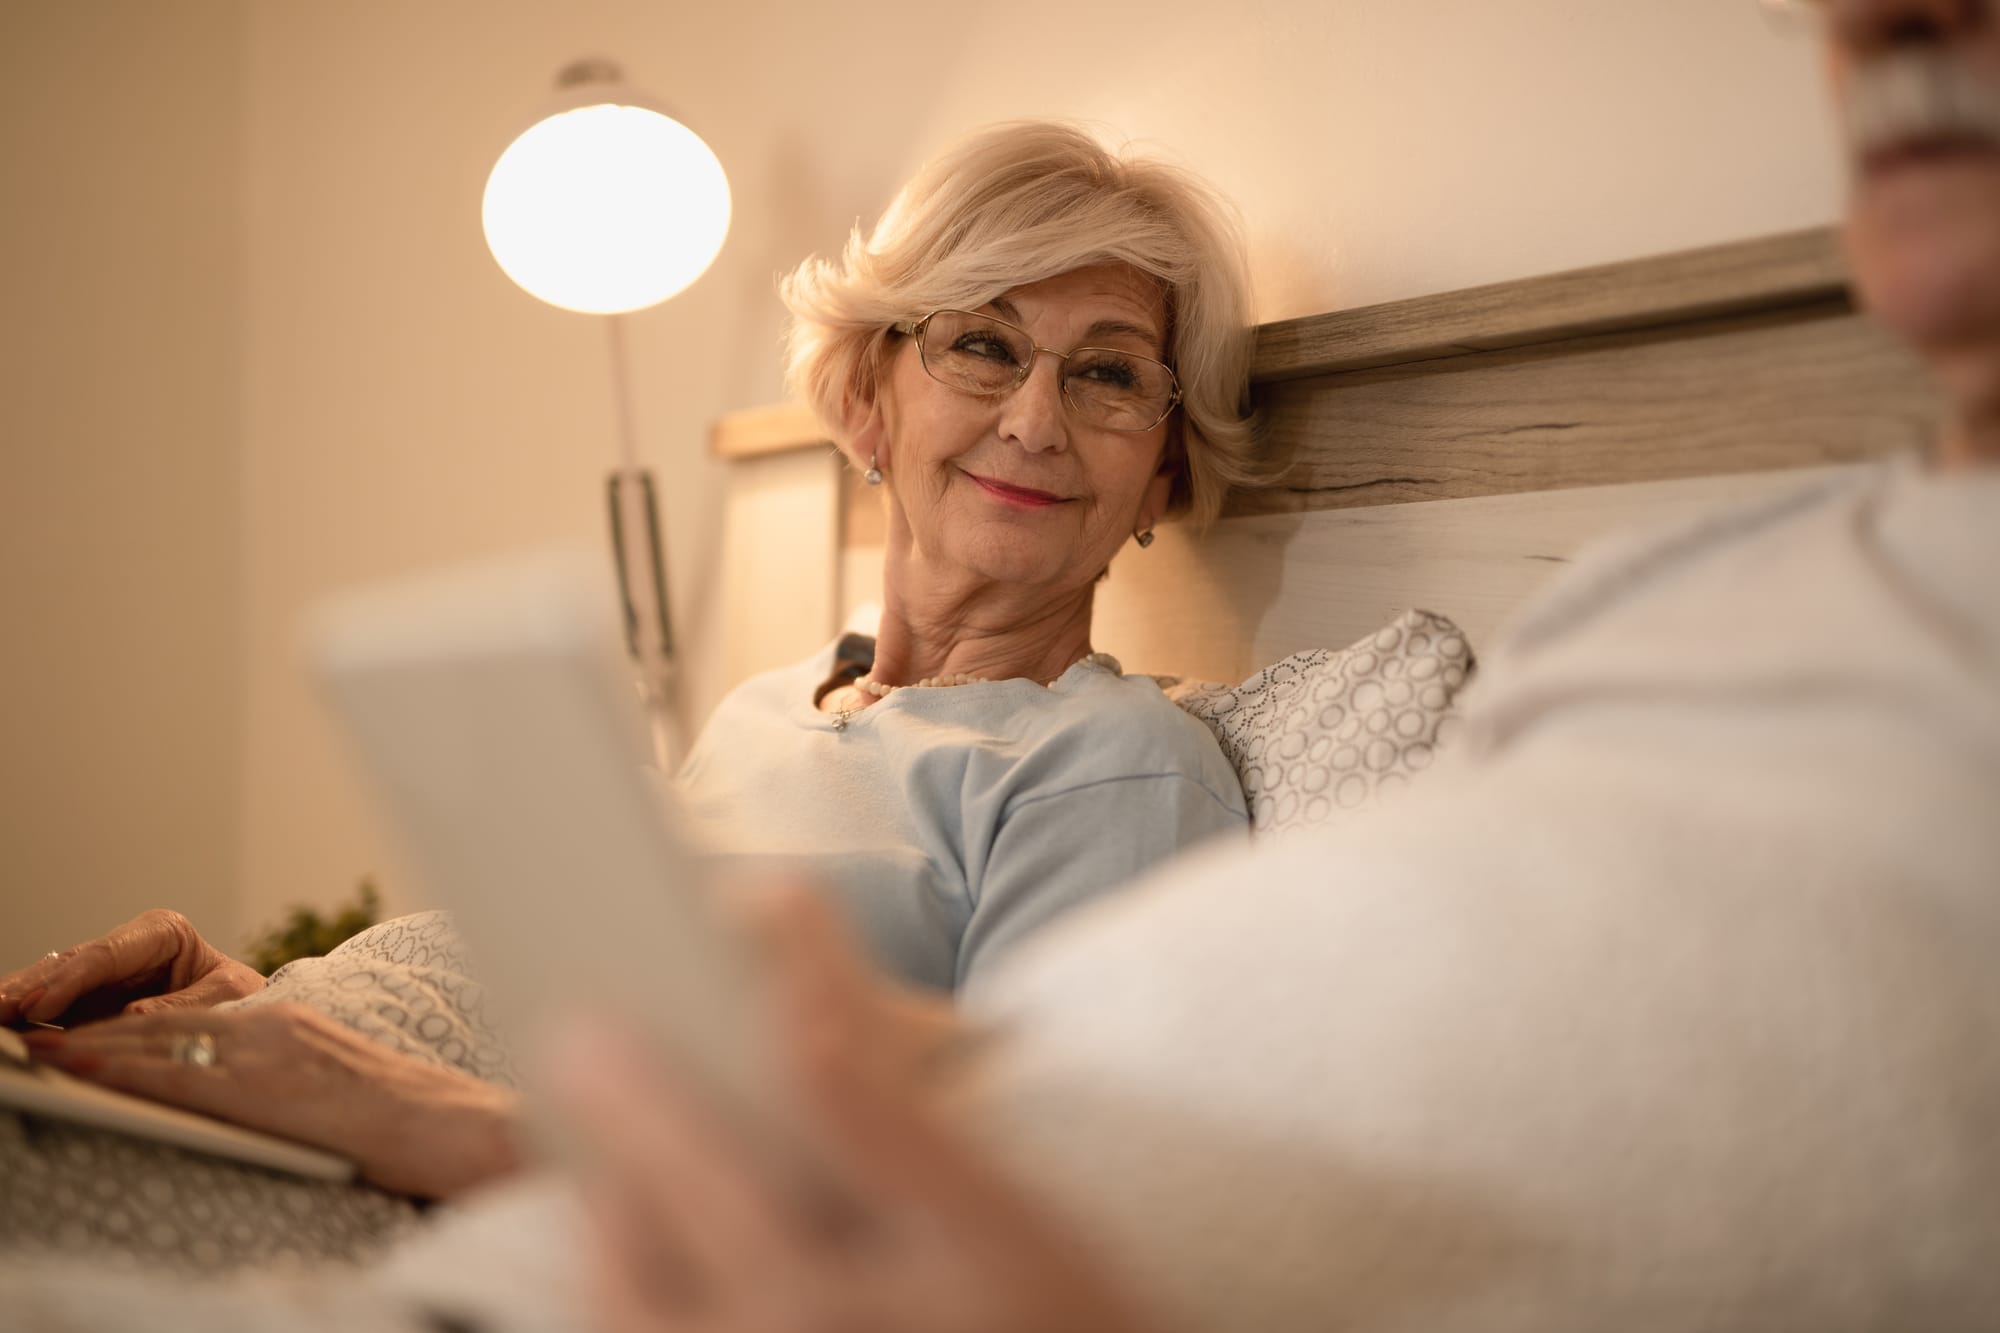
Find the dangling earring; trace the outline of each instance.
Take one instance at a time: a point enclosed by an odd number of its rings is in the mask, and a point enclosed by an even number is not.
[[[864,474],[864,481],[871,486],[880,486],[883,481],[883,475],[878,466],[878,454],[871,453],[868,467]]]
[[[1155,541],[1155,534],[1151,527],[1135,532],[1134,538],[1138,546],[1142,549],[1148,548]]]

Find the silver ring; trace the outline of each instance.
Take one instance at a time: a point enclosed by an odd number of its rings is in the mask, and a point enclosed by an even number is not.
[[[170,1049],[172,1059],[181,1065],[202,1068],[211,1067],[218,1062],[217,1045],[214,1035],[205,1031],[175,1036]]]
[[[45,953],[41,960],[45,962],[58,959],[60,955],[59,951],[52,950]]]

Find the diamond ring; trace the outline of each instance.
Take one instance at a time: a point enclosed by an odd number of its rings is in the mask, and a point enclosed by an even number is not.
[[[170,1049],[172,1059],[182,1065],[203,1068],[214,1066],[218,1062],[217,1045],[213,1034],[202,1031],[175,1036]]]

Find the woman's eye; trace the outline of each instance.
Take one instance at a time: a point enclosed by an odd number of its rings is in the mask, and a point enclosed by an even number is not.
[[[987,334],[968,334],[962,336],[953,343],[952,351],[985,359],[1009,363],[1017,361],[1013,348],[1006,340]]]
[[[1078,372],[1077,376],[1091,383],[1106,387],[1121,388],[1133,388],[1138,385],[1140,377],[1135,367],[1128,362],[1110,358],[1105,358],[1090,362]]]

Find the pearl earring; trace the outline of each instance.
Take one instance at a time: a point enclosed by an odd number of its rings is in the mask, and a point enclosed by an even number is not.
[[[871,486],[880,486],[883,481],[883,475],[878,466],[878,454],[871,453],[868,467],[864,474],[864,481]]]
[[[1155,534],[1151,527],[1134,533],[1134,539],[1141,549],[1149,548],[1155,539]]]

